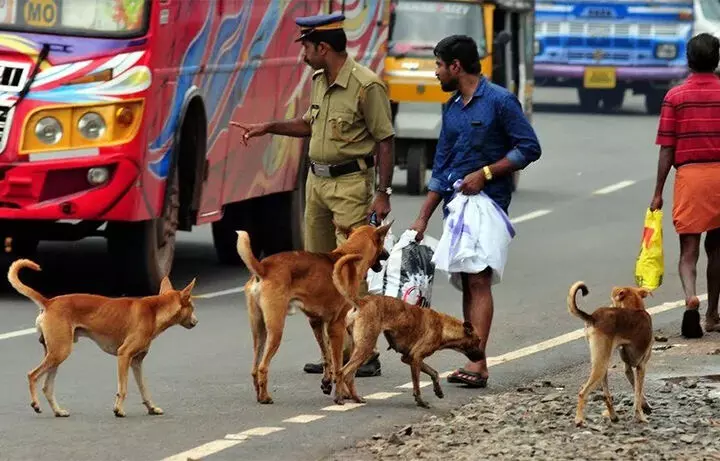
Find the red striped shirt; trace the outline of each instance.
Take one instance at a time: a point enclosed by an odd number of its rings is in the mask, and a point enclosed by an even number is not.
[[[661,146],[674,147],[674,162],[675,168],[688,163],[713,162],[720,162],[720,78],[714,74],[703,74],[691,73],[684,83],[669,90],[664,99],[661,110],[656,140],[656,144]]]

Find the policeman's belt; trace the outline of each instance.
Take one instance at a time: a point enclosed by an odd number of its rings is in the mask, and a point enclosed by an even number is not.
[[[374,156],[370,155],[363,158],[338,164],[324,164],[315,162],[311,162],[310,167],[311,171],[317,176],[322,177],[336,177],[357,172],[374,166]],[[365,166],[363,168],[363,162]]]

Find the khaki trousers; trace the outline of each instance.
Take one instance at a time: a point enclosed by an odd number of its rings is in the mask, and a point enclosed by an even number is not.
[[[354,228],[367,223],[367,214],[372,202],[375,187],[374,183],[375,179],[374,167],[363,171],[333,178],[315,176],[310,170],[306,183],[306,205],[304,218],[305,230],[305,250],[313,252],[331,252],[345,241],[345,237],[336,231],[333,220],[344,227]],[[343,357],[346,362],[352,351],[352,339],[346,332],[343,350]],[[364,279],[359,289],[361,296],[367,293],[367,283]]]

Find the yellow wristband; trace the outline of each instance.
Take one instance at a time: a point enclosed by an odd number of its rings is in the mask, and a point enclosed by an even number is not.
[[[485,166],[482,170],[484,174],[486,180],[491,180],[493,176],[489,166]]]

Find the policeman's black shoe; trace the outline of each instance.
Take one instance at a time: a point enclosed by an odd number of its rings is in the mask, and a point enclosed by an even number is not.
[[[358,377],[372,377],[381,375],[381,365],[379,361],[379,353],[375,353],[370,359],[357,370],[355,376]],[[309,363],[305,364],[304,369],[305,372],[311,374],[323,374],[323,365],[321,361],[317,363]]]

